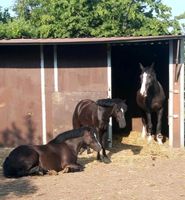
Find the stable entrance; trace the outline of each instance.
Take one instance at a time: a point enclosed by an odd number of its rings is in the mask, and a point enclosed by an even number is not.
[[[140,86],[140,72],[139,61],[145,66],[149,66],[153,62],[155,62],[155,70],[159,81],[162,85],[164,89],[166,97],[165,108],[163,116],[162,133],[168,137],[168,108],[169,86],[169,41],[164,41],[160,42],[144,42],[113,45],[111,49],[112,69],[112,98],[122,98],[126,100],[128,107],[128,111],[126,115],[127,123],[127,127],[121,131],[117,126],[117,124],[113,122],[113,132],[122,134],[126,136],[132,131],[137,131],[141,132],[142,128],[141,117],[141,112],[139,108],[136,103],[136,93]],[[155,124],[156,119],[153,123]]]

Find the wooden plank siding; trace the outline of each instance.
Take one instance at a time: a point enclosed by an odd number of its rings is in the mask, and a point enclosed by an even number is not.
[[[0,46],[0,146],[14,146],[19,144],[30,143],[40,143],[41,139],[41,115],[40,74],[40,65],[39,46]]]
[[[106,45],[70,45],[62,46],[62,45],[57,47],[58,51],[58,60],[59,92],[53,92],[53,117],[54,135],[62,131],[67,130],[72,128],[72,115],[76,105],[80,100],[89,98],[95,100],[99,98],[107,98],[107,49]]]

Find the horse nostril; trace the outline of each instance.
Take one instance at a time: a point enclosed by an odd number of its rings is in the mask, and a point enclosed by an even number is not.
[[[126,127],[126,123],[125,120],[121,120],[120,122],[119,120],[119,127],[121,128],[125,128]]]

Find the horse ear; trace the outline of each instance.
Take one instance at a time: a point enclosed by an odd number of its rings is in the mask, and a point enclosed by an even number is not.
[[[155,63],[153,62],[150,67],[153,71],[154,67]]]
[[[123,102],[126,103],[126,99],[124,99]]]
[[[144,69],[144,66],[140,63],[139,62],[140,68],[143,72]]]

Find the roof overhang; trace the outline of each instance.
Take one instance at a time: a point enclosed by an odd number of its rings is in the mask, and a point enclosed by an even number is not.
[[[111,37],[91,38],[58,38],[38,39],[4,39],[0,40],[0,45],[45,45],[49,45],[58,44],[62,45],[69,44],[109,44],[123,43],[142,42],[146,42],[165,41],[181,39],[185,38],[185,35],[162,35],[160,36],[152,36],[126,37]]]

